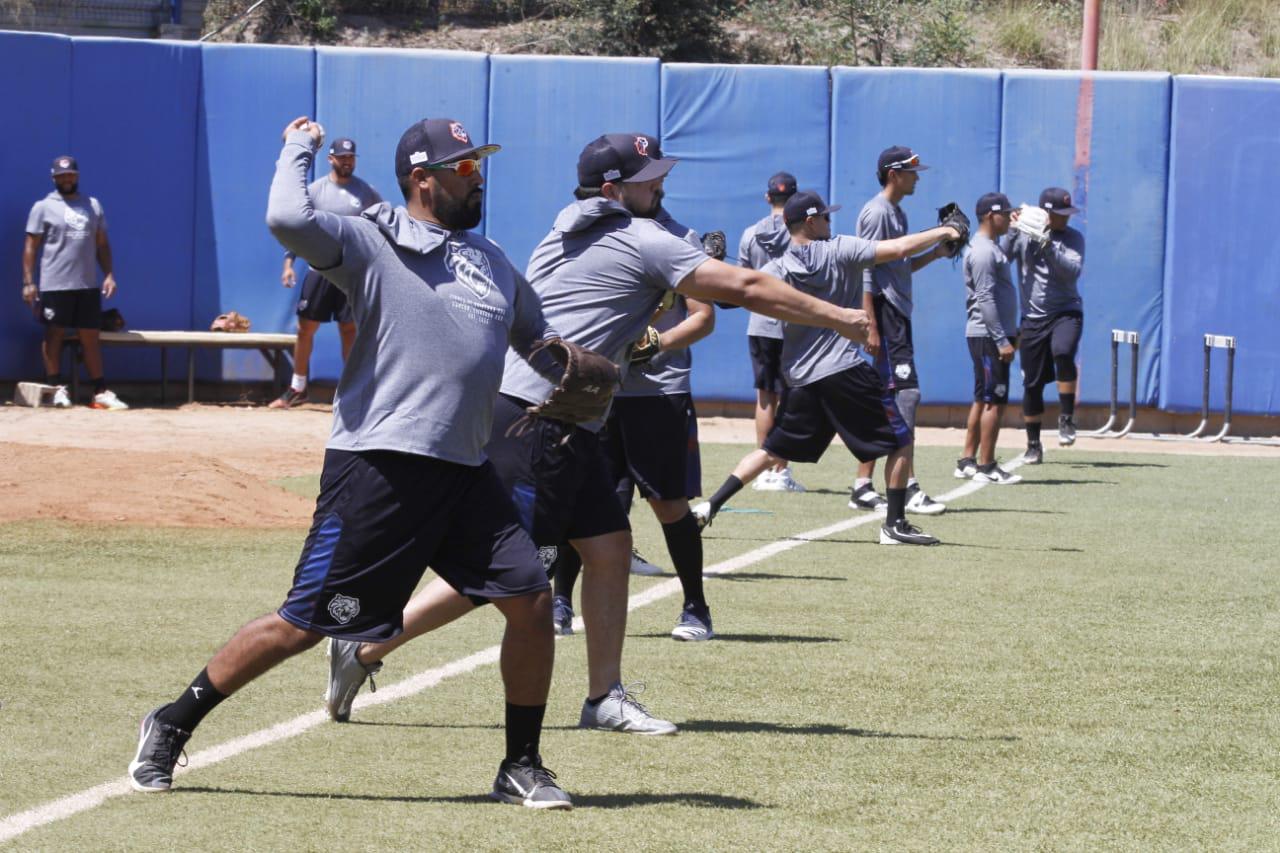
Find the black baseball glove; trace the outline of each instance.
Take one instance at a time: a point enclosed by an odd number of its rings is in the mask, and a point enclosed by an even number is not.
[[[551,339],[543,345],[564,369],[563,376],[548,398],[540,404],[526,408],[528,415],[534,418],[542,417],[575,424],[590,422],[601,418],[607,413],[612,397],[620,382],[620,371],[610,360],[595,352],[561,339]]]
[[[716,260],[723,261],[727,255],[727,242],[725,233],[722,231],[714,231],[703,234],[701,240],[704,251],[707,255]]]
[[[967,243],[970,235],[970,221],[957,204],[952,202],[938,209],[938,225],[955,228],[960,234],[959,238],[949,239],[942,241],[948,257],[956,257]]]

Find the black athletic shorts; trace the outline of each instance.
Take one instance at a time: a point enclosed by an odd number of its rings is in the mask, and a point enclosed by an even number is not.
[[[989,337],[968,337],[967,342],[973,365],[974,381],[974,401],[1002,405],[1008,403],[1008,390],[1011,364],[1001,361],[996,343]]]
[[[43,291],[39,295],[40,301],[38,316],[45,325],[67,328],[101,330],[101,289],[87,289]]]
[[[300,628],[350,640],[382,642],[402,632],[402,612],[428,566],[457,591],[478,603],[547,589],[547,578],[534,546],[490,463],[472,467],[422,456],[388,451],[353,452],[329,449],[325,455],[320,491],[312,525],[295,571],[293,586],[278,614]]]
[[[1083,316],[1081,312],[1070,311],[1056,314],[1043,318],[1025,320],[1020,331],[1020,361],[1024,387],[1035,387],[1045,385],[1056,380],[1055,357],[1067,357],[1075,361],[1082,332]]]
[[[753,365],[754,381],[754,388],[780,394],[785,387],[781,365],[782,339],[750,335],[748,339],[750,357]]]
[[[689,393],[657,396],[616,397],[601,440],[616,485],[628,480],[638,488],[642,497],[669,500],[695,497],[701,494],[701,475],[696,413]]]
[[[521,523],[539,547],[557,546],[567,540],[587,538],[630,529],[628,520],[619,502],[598,435],[585,429],[549,419],[536,419],[522,431],[517,425],[530,403],[500,393],[495,408],[493,429],[486,452],[514,505]]]
[[[893,393],[885,387],[877,370],[865,362],[806,385],[790,388],[786,405],[780,410],[774,426],[762,445],[773,456],[795,462],[818,462],[836,434],[840,435],[855,457],[864,462],[885,456],[912,443],[911,431],[900,414]]]
[[[304,278],[296,312],[299,317],[318,322],[336,321],[340,323],[349,323],[354,322],[353,312],[344,293],[315,270],[310,270]]]
[[[876,295],[873,300],[877,326],[881,337],[881,351],[876,360],[877,366],[889,389],[896,391],[919,387],[914,358],[913,334],[911,318],[897,309],[882,295]]]

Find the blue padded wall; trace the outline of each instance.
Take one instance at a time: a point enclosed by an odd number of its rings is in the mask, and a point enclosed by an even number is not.
[[[281,132],[289,121],[301,115],[314,115],[314,52],[311,48],[204,45],[196,160],[196,220],[193,312],[184,328],[204,329],[218,313],[233,309],[251,317],[254,332],[291,332],[295,329],[294,309],[297,292],[285,290],[279,283],[284,251],[266,228],[265,217],[269,189],[281,143]],[[229,351],[221,356],[221,373],[228,379],[267,379],[272,374],[256,351]],[[216,370],[218,359],[214,356],[201,363],[202,374]]]
[[[921,174],[915,193],[901,203],[913,232],[936,225],[936,208],[955,200],[971,217],[977,197],[997,186],[1000,137],[1001,76],[999,72],[919,69],[833,68],[832,199],[845,207],[832,218],[836,232],[855,234],[858,214],[864,204],[881,190],[875,174],[880,151],[897,144],[913,148],[930,168]],[[964,337],[964,283],[960,266],[949,261],[937,261],[913,276],[913,332],[923,400],[927,403],[964,403],[972,400],[972,373]]]
[[[664,207],[678,220],[701,233],[721,229],[727,236],[730,263],[735,263],[742,230],[769,212],[764,196],[769,176],[783,169],[796,175],[800,185],[825,191],[829,176],[829,76],[826,68],[668,64],[661,69],[661,135],[664,153],[682,160],[666,179]],[[756,399],[746,337],[747,313],[741,310],[718,309],[715,333],[695,346],[694,391],[701,397],[748,401]]]
[[[1166,252],[1164,340],[1160,405],[1165,408],[1196,409],[1200,408],[1204,333],[1236,335],[1238,346],[1233,404],[1238,412],[1280,414],[1280,339],[1274,328],[1280,313],[1280,246],[1273,236],[1275,200],[1280,196],[1280,164],[1275,155],[1280,145],[1280,81],[1187,77],[1177,77],[1173,84],[1173,128],[1169,204],[1169,237]],[[1225,352],[1216,349],[1212,401],[1215,408],[1222,407]]]
[[[33,203],[54,189],[50,177],[50,164],[58,154],[71,153],[70,120],[67,109],[71,83],[71,39],[59,36],[0,32],[0,76],[7,82],[6,109],[13,123],[0,150],[0,179],[6,191],[0,195],[0,220],[4,225],[4,239],[0,240],[0,266],[5,281],[20,283],[24,225]],[[44,369],[40,357],[41,326],[17,299],[16,287],[12,287],[6,309],[0,312],[0,376],[34,380],[43,378]]]
[[[1085,324],[1080,351],[1081,377],[1078,395],[1081,402],[1104,403],[1109,399],[1110,333],[1112,328],[1137,329],[1142,337],[1139,377],[1139,401],[1154,405],[1158,394],[1161,311],[1163,297],[1164,207],[1167,185],[1170,78],[1164,74],[1096,74],[1088,78],[1076,73],[1011,71],[1004,74],[1002,169],[1001,187],[1014,204],[1037,202],[1040,191],[1049,185],[1066,187],[1083,212],[1071,222],[1086,237],[1086,259],[1079,287],[1084,300]],[[1127,351],[1121,358],[1121,396],[1127,395]],[[1050,388],[1046,397],[1056,397],[1056,389]]]
[[[394,152],[400,136],[409,124],[423,117],[449,117],[462,121],[474,141],[484,141],[487,128],[488,55],[456,51],[328,48],[316,49],[315,110],[329,140],[343,136],[354,138],[358,148],[357,174],[373,185],[385,199],[395,205],[403,204],[394,173]],[[336,380],[343,366],[336,324],[322,324],[311,361],[311,377]],[[324,155],[316,158],[316,177],[330,171]],[[298,271],[301,276],[306,267],[299,262]]]
[[[558,211],[573,200],[572,193],[577,184],[576,164],[579,152],[589,141],[606,132],[642,131],[657,135],[659,127],[659,62],[655,59],[605,59],[578,57],[491,56],[490,69],[488,140],[505,148],[487,162],[486,235],[500,243],[516,266],[523,270],[533,249],[548,232]]]
[[[71,146],[80,164],[82,190],[100,199],[106,211],[119,293],[103,305],[119,307],[132,329],[185,329],[191,317],[194,152],[201,56],[199,47],[191,43],[77,38],[72,46]],[[107,352],[105,368],[108,377],[149,379],[157,375],[159,356],[154,350],[112,350]]]

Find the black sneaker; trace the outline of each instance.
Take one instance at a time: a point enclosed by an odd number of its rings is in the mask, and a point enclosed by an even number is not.
[[[1024,464],[1036,465],[1043,463],[1043,447],[1039,442],[1033,444],[1029,444],[1022,457]]]
[[[174,769],[185,756],[183,749],[192,733],[158,720],[157,714],[168,705],[152,710],[143,718],[140,728],[140,735],[137,753],[128,767],[131,786],[138,792],[151,792],[166,791],[171,788]]]
[[[278,409],[284,409],[296,407],[309,402],[307,390],[297,391],[290,387],[278,398],[269,404],[269,408]]]
[[[526,757],[517,761],[505,760],[501,763],[490,797],[496,801],[522,805],[530,808],[547,809],[572,809],[571,797],[556,783],[554,773],[542,765],[540,756]]]
[[[1019,475],[1009,473],[994,462],[988,465],[979,467],[978,471],[973,478],[975,482],[990,483],[1000,485],[1010,485],[1019,483],[1023,478]]]
[[[1071,446],[1076,441],[1076,428],[1072,416],[1066,415],[1060,415],[1058,419],[1058,426],[1059,442],[1060,446]]]
[[[918,545],[936,545],[940,542],[937,538],[927,534],[910,523],[904,518],[897,521],[891,525],[886,524],[881,527],[879,540],[881,545],[897,545],[901,544]]]
[[[963,457],[957,460],[954,473],[954,477],[958,479],[968,479],[973,477],[977,470],[976,460],[972,457]]]
[[[853,488],[848,506],[852,509],[860,509],[883,513],[887,511],[888,502],[883,496],[879,494],[871,484],[864,484],[863,486]]]

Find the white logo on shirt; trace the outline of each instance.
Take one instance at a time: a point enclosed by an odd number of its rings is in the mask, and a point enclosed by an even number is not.
[[[456,280],[465,286],[480,299],[486,298],[494,287],[492,271],[488,258],[483,251],[462,242],[450,241],[447,263]]]
[[[82,239],[87,235],[87,230],[90,220],[89,216],[82,212],[69,206],[64,209],[64,222],[68,230],[67,238]]]

